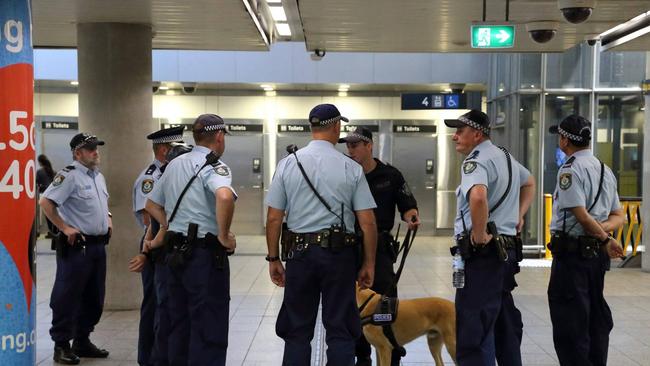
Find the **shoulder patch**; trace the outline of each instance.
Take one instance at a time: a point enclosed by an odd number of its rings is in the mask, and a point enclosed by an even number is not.
[[[463,170],[464,174],[470,174],[476,169],[477,165],[477,163],[472,161],[468,162],[465,162],[463,165]]]
[[[64,181],[65,177],[65,176],[59,173],[59,174],[56,175],[53,180],[52,183],[53,186],[58,186]]]
[[[572,156],[566,161],[562,167],[563,168],[570,168],[575,160],[575,156]]]
[[[215,166],[214,170],[217,174],[223,176],[227,176],[230,174],[229,169],[225,166],[221,165],[216,167]]]
[[[146,194],[150,193],[153,189],[154,185],[154,181],[151,179],[145,179],[142,181],[141,188],[142,193]]]
[[[472,152],[465,160],[469,160],[476,159],[479,155],[480,151],[478,150],[476,150]]]
[[[559,187],[563,190],[565,190],[572,186],[572,174],[570,173],[564,173],[560,175],[559,182]]]
[[[144,174],[147,175],[152,175],[155,171],[157,168],[158,167],[154,164],[151,164],[148,168]]]

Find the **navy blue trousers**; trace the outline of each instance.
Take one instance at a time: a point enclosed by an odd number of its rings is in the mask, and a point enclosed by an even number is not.
[[[283,366],[306,366],[310,364],[311,354],[310,343],[313,337],[320,299],[322,293],[322,318],[326,331],[327,353],[328,365],[345,366],[354,365],[355,343],[361,332],[360,320],[356,302],[355,291],[357,247],[349,247],[338,250],[326,249],[316,245],[311,245],[305,250],[294,253],[294,257],[286,262],[284,299],[276,325],[276,334],[285,341]]]
[[[168,307],[169,296],[167,288],[168,284],[169,269],[162,259],[155,263],[154,284],[156,295],[156,304],[154,326],[154,342],[152,352],[150,359],[150,364],[157,366],[166,366],[169,364],[167,355],[169,346],[168,342],[170,327],[170,323]]]
[[[519,270],[514,250],[508,250],[509,258],[507,262],[499,260],[496,254],[489,255],[482,257],[477,256],[465,261],[465,287],[457,290],[455,299],[457,335],[457,359],[458,365],[467,366],[479,365],[484,366],[495,365],[495,359],[500,365],[515,366],[522,365],[521,360],[520,346],[523,332],[523,325],[520,312],[515,306],[511,292],[517,286],[514,276]]]
[[[553,259],[548,295],[551,319],[553,327],[553,341],[560,365],[593,366],[606,365],[609,345],[609,334],[614,326],[611,311],[603,296],[604,278],[610,259],[605,256],[601,258],[583,259],[576,253],[557,256]]]
[[[141,303],[139,329],[138,342],[138,365],[151,365],[150,359],[154,342],[154,325],[156,309],[156,295],[154,283],[155,267],[151,261],[147,260],[141,274],[143,290],[143,298]],[[142,239],[139,246],[142,250]]]
[[[52,326],[49,331],[54,342],[67,342],[73,339],[87,339],[102,316],[105,293],[106,261],[105,245],[101,244],[87,245],[85,251],[69,248],[65,258],[57,254],[57,266],[55,280],[51,295],[50,306],[52,310]]]
[[[175,366],[179,365],[202,366],[225,366],[228,341],[228,331],[230,292],[229,267],[227,259],[225,268],[219,269],[216,264],[214,251],[197,245],[193,247],[191,257],[183,267],[177,268],[170,268],[168,281],[170,329],[168,341],[169,347],[169,364]]]

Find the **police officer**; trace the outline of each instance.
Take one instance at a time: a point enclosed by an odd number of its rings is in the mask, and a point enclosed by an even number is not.
[[[517,261],[521,259],[521,243],[516,236],[523,224],[523,218],[534,197],[534,180],[530,173],[506,151],[494,145],[490,140],[490,123],[487,114],[473,109],[456,120],[445,120],[446,126],[457,129],[452,138],[456,145],[456,151],[467,156],[461,167],[461,183],[456,192],[458,213],[455,222],[456,240],[465,260],[465,286],[456,291],[457,341],[457,361],[459,365],[494,365],[496,359],[500,365],[521,365],[520,346],[523,328],[521,314],[514,304],[511,292],[516,285],[514,276],[519,270]],[[488,234],[488,227],[492,227],[492,232]]]
[[[100,319],[103,309],[105,290],[106,262],[105,246],[108,242],[111,234],[112,224],[108,207],[108,194],[105,179],[98,169],[100,158],[97,146],[105,144],[95,136],[80,132],[72,138],[70,142],[74,162],[59,172],[40,200],[40,204],[46,215],[60,231],[57,241],[57,270],[50,303],[52,311],[52,326],[49,332],[55,344],[53,357],[55,362],[65,364],[79,364],[79,357],[106,358],[110,352],[98,348],[89,340],[89,336]],[[68,342],[74,340],[72,348]]]
[[[624,213],[620,206],[616,180],[611,170],[595,157],[589,148],[592,135],[591,123],[579,115],[569,115],[559,125],[550,126],[549,133],[559,134],[559,148],[569,157],[558,172],[553,205],[551,249],[554,256],[548,290],[548,296],[555,348],[560,365],[606,365],[610,332],[613,327],[612,315],[603,295],[605,272],[609,269],[610,259],[624,256],[620,244],[608,234],[624,224]]]
[[[144,209],[147,195],[152,191],[156,182],[162,174],[161,168],[166,162],[166,155],[172,147],[172,143],[183,142],[183,126],[179,126],[160,130],[150,134],[146,137],[153,143],[154,160],[148,167],[143,170],[136,180],[133,187],[133,210],[138,223],[145,231],[150,222],[149,216]],[[155,264],[151,261],[147,261],[146,252],[142,249],[142,239],[140,245],[141,254],[132,259],[130,263],[132,270],[136,270],[141,272],[143,288],[143,297],[140,312],[140,318],[138,344],[138,364],[143,365],[149,365],[151,352],[154,345],[154,320],[156,316],[156,305],[157,301],[154,282],[155,272]]]
[[[268,210],[266,229],[270,278],[276,285],[285,287],[283,302],[276,325],[276,334],[285,340],[283,365],[309,365],[311,356],[310,342],[312,338],[320,299],[322,294],[322,317],[326,332],[328,364],[345,366],[354,365],[355,342],[361,331],[359,314],[355,298],[355,278],[363,289],[370,287],[373,281],[377,231],[373,211],[375,204],[360,166],[334,148],[340,133],[340,120],[347,121],[333,104],[321,104],[313,108],[309,115],[313,139],[307,146],[288,156],[279,162],[266,199]],[[357,277],[357,241],[353,231],[355,214],[363,234],[364,258]],[[284,215],[288,228],[282,235],[287,267],[286,271],[280,260],[279,242]]]
[[[232,179],[229,167],[219,160],[225,149],[226,126],[222,118],[212,113],[198,116],[191,128],[196,145],[192,151],[172,160],[148,197],[145,210],[162,226],[152,242],[145,241],[145,246],[152,248],[161,247],[164,236],[167,246],[173,250],[167,257],[169,268],[168,286],[170,327],[168,356],[170,365],[225,365],[228,341],[229,293],[229,268],[226,251],[234,251],[236,242],[230,230],[236,196],[231,184]]]
[[[391,231],[394,225],[395,207],[397,207],[403,220],[408,223],[408,229],[416,229],[420,224],[416,201],[400,171],[392,166],[385,164],[372,156],[373,142],[372,132],[366,127],[360,126],[344,138],[339,139],[339,143],[346,143],[349,156],[361,165],[373,197],[377,205],[374,211],[378,229],[377,246],[375,265],[375,276],[372,289],[376,292],[397,298],[397,292],[393,264],[396,260],[398,248],[395,247]],[[370,345],[362,334],[358,340],[356,348],[357,366],[364,365],[371,365],[371,349]],[[399,361],[399,353],[394,349],[392,364],[398,365]]]

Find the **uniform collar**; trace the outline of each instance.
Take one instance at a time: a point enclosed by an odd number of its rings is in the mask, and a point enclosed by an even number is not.
[[[163,162],[158,161],[160,160],[154,159],[153,163],[156,167],[160,168],[163,164]]]
[[[591,149],[584,149],[582,150],[576,151],[575,153],[570,156],[573,157],[577,157],[575,158],[582,157],[586,157],[593,156],[593,151],[592,153]]]
[[[71,164],[76,167],[74,168],[80,171],[84,174],[91,175],[89,176],[94,176],[97,172],[97,170],[91,170],[83,165],[78,161],[76,160]]]
[[[197,145],[192,150],[192,152],[203,153],[204,156],[212,151],[208,148],[203,146]]]
[[[474,147],[474,149],[467,155],[470,156],[471,156],[473,152],[478,150],[487,148],[492,146],[493,145],[491,141],[492,140],[487,139]]]
[[[324,140],[312,140],[308,145],[316,147],[327,148],[329,148],[334,149],[334,145],[328,141]]]

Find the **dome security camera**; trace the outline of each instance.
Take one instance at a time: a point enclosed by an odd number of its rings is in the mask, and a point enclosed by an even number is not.
[[[195,93],[197,87],[196,83],[182,83],[182,89],[184,94],[191,94]]]
[[[160,83],[158,82],[153,82],[152,87],[152,91],[154,94],[158,92],[160,87]]]
[[[558,7],[561,11],[565,19],[569,22],[573,24],[577,24],[585,22],[591,15],[593,10],[596,5],[596,0],[558,0]]]
[[[526,29],[530,36],[535,42],[540,43],[546,43],[552,40],[557,32],[557,30],[559,27],[559,23],[552,21],[541,21],[537,22],[526,23]]]
[[[319,61],[323,59],[321,58],[324,58],[326,54],[326,51],[321,49],[315,49],[313,53],[310,56],[313,61]]]

